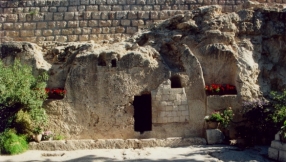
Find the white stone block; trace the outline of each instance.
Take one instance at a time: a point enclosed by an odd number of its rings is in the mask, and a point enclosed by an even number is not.
[[[189,120],[189,116],[184,116],[185,120],[184,118],[184,122],[188,122]]]
[[[210,144],[219,144],[223,143],[224,137],[223,133],[218,129],[207,129],[206,131],[207,143]]]
[[[279,149],[278,161],[285,162],[286,162],[286,151],[280,150]]]
[[[180,122],[180,118],[177,116],[175,117],[174,118],[174,122]]]
[[[159,117],[162,118],[166,116],[166,113],[164,111],[159,113]]]
[[[164,89],[162,90],[163,94],[168,94],[169,96],[170,92],[170,89]]]
[[[272,159],[278,160],[279,152],[279,150],[271,147],[269,147],[268,152],[268,157]]]
[[[176,117],[177,116],[177,112],[173,111],[172,112],[172,116]]]
[[[176,94],[176,100],[182,101],[181,100],[181,94]]]
[[[181,101],[179,100],[175,100],[174,103],[174,105],[178,105],[176,106],[181,105]]]
[[[169,99],[170,100],[174,101],[175,99],[176,101],[176,95],[174,94],[170,94]]]
[[[188,114],[188,110],[186,110],[181,113],[184,114],[186,117]]]
[[[161,104],[163,106],[167,106],[167,102],[166,101],[162,101]]]
[[[281,142],[282,146],[281,150],[286,151],[286,143]]]
[[[163,123],[168,123],[168,117],[164,117],[163,119]]]
[[[182,100],[181,103],[183,105],[187,105],[188,101],[187,103],[187,100]]]
[[[282,143],[280,141],[274,140],[271,142],[271,147],[281,150],[279,149],[282,149]]]
[[[180,111],[182,111],[186,110],[184,105],[180,105],[179,108]]]
[[[172,111],[173,110],[173,106],[169,105],[167,106],[166,107],[166,111]]]
[[[176,111],[178,111],[178,106],[173,106],[173,110]]]
[[[172,105],[173,107],[174,103],[171,101],[167,101],[167,105]]]
[[[169,95],[167,94],[163,94],[162,96],[162,100],[169,100]]]
[[[279,132],[275,134],[275,140],[281,141],[280,140],[280,136]]]

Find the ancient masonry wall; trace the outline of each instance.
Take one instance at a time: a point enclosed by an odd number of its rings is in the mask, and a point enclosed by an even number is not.
[[[189,111],[186,93],[184,88],[171,88],[170,81],[168,80],[160,85],[157,89],[151,92],[152,100],[152,122],[155,123],[167,123],[184,122],[188,122],[189,120]]]
[[[55,41],[66,42],[95,40],[93,41],[108,40],[119,40],[127,37],[137,32],[139,28],[147,27],[154,22],[164,20],[177,14],[183,13],[200,6],[205,5],[212,5],[217,4],[222,6],[224,12],[230,12],[236,10],[238,6],[244,2],[244,0],[25,0],[2,0],[0,3],[0,42],[7,41],[26,41],[38,43],[42,41]],[[286,3],[286,0],[260,0],[260,2],[269,2]]]

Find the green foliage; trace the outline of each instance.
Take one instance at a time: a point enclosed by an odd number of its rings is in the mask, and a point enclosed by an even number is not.
[[[28,127],[29,118],[37,125],[46,123],[46,115],[45,111],[41,107],[43,103],[47,96],[45,91],[47,76],[46,72],[36,77],[33,76],[31,67],[21,64],[19,60],[15,60],[13,65],[9,66],[5,66],[0,60],[0,124],[0,132],[10,127],[22,127],[25,131],[32,129]],[[21,109],[23,112],[18,113]],[[28,126],[25,129],[24,126]],[[30,117],[27,116],[30,115]]]
[[[283,126],[281,128],[281,132],[280,132],[283,142],[285,142],[286,136],[286,121],[284,121]]]
[[[64,136],[59,134],[56,135],[52,138],[55,140],[63,140],[64,138]]]
[[[33,125],[34,123],[34,127],[42,127],[46,125],[48,121],[47,115],[44,109],[42,108],[35,108],[37,109],[32,109],[30,112],[31,117],[34,122]]]
[[[259,144],[263,144],[270,143],[270,141],[274,139],[273,138],[275,134],[279,130],[280,126],[276,124],[273,120],[272,116],[276,114],[273,108],[272,104],[264,99],[256,99],[258,100],[251,101],[247,101],[243,102],[242,113],[245,120],[244,125],[237,127],[238,136],[245,139],[246,140],[248,144],[252,145]]]
[[[223,128],[229,127],[228,126],[230,122],[233,118],[233,114],[234,115],[232,110],[230,106],[228,109],[225,109],[221,111],[217,111],[213,112],[210,116],[206,116],[205,118],[206,122],[219,122]]]
[[[39,126],[37,127],[35,127],[33,131],[34,134],[41,134],[43,131],[41,127]]]
[[[32,74],[32,68],[25,65],[21,65],[20,60],[16,60],[12,66],[4,66],[2,62],[0,62],[0,99],[0,103],[8,107],[12,107],[18,103],[20,103],[23,108],[29,109],[38,108],[42,106],[43,101],[46,97],[45,89],[46,85],[45,81],[43,76],[35,77]]]
[[[282,126],[284,122],[286,119],[286,89],[285,91],[278,93],[280,92],[271,92],[271,101],[272,105],[274,108],[274,112],[272,116],[273,121],[276,123],[277,123]]]
[[[7,130],[0,134],[0,145],[1,155],[2,153],[7,154],[18,154],[24,152],[28,149],[28,144],[26,140],[26,137],[22,135],[18,136],[15,132],[16,131],[11,130]]]
[[[223,120],[222,116],[221,116],[220,112],[216,111],[217,112],[213,112],[210,116],[206,116],[205,119],[207,122],[222,122]]]
[[[223,128],[227,128],[229,125],[229,124],[233,118],[234,114],[231,108],[231,107],[228,108],[222,111],[221,116],[223,119],[221,123],[221,125]]]
[[[20,110],[20,112],[19,110],[16,116],[15,123],[15,124],[17,132],[21,133],[22,134],[31,134],[32,126],[33,123],[30,115],[27,111]]]

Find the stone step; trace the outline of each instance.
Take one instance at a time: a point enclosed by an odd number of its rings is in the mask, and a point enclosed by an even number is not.
[[[39,142],[41,143],[34,142],[30,142],[29,145],[30,150],[41,150],[52,151],[56,150],[65,151],[77,150],[88,149],[120,149],[135,148],[133,149],[148,147],[178,147],[194,145],[205,145],[207,141],[203,138],[195,137],[191,138],[187,138],[173,137],[175,138],[157,139],[153,138],[149,139],[125,139],[127,140],[121,139],[102,139],[94,140],[90,139],[82,140],[65,140],[43,141]]]

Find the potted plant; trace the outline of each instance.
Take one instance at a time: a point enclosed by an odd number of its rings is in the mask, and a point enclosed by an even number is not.
[[[42,138],[44,139],[42,140],[46,140],[51,141],[53,138],[53,133],[50,131],[45,131],[43,134]]]
[[[40,142],[42,138],[42,132],[43,132],[41,127],[37,126],[39,127],[36,127],[33,131],[34,134],[33,137],[36,142]]]
[[[215,129],[219,127],[217,126],[219,126],[224,129],[228,127],[230,123],[230,122],[233,118],[234,115],[231,107],[228,108],[220,111],[216,111],[214,112],[209,116],[207,116],[204,118],[205,120],[208,124],[208,128],[211,129]]]
[[[218,128],[218,126],[223,120],[223,119],[219,111],[217,111],[213,112],[210,116],[205,116],[204,120],[207,122],[209,130],[210,129],[214,129]]]

